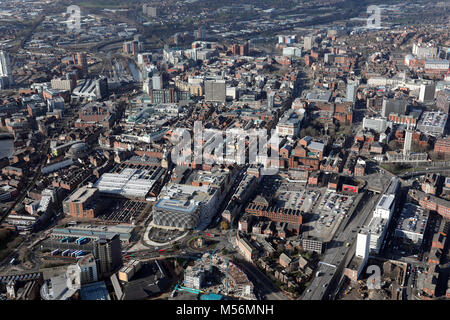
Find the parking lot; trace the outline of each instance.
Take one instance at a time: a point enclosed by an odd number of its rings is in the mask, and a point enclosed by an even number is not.
[[[107,221],[131,223],[133,219],[137,220],[137,219],[141,214],[145,208],[147,204],[146,203],[129,200],[114,200],[111,204],[109,208],[105,210],[102,214],[97,217],[101,219]]]
[[[312,211],[309,215],[308,221],[305,222],[305,228],[308,232],[308,235],[314,237],[325,240],[329,238],[330,234],[337,228],[339,224],[348,214],[350,208],[355,200],[355,196],[339,194],[330,190],[326,190],[322,196],[319,195],[316,199],[316,205],[312,204],[313,208]]]
[[[320,217],[317,223],[321,226],[326,226],[324,227],[330,228],[333,223],[337,218],[346,216],[348,213],[348,211],[353,202],[353,196],[343,195],[338,194],[334,192],[327,191],[319,205],[317,212],[320,213]]]
[[[300,210],[304,212],[310,212],[319,198],[320,198],[320,191],[301,190],[303,191],[282,191],[277,194],[278,204],[279,206],[287,208],[292,209]]]

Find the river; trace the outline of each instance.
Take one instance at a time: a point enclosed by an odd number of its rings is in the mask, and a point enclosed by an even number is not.
[[[129,67],[133,77],[136,82],[142,81],[141,80],[142,76],[140,70],[136,67],[135,63],[130,61],[129,63]]]

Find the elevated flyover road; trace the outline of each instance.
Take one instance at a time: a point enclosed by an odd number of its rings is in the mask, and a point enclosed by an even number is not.
[[[427,167],[420,170],[421,171],[406,172],[398,175],[398,177],[402,178],[403,179],[411,178],[417,176],[424,175],[428,173],[432,173],[436,172],[441,173],[450,173],[450,166],[445,166],[441,167],[435,166],[430,166],[432,167]]]

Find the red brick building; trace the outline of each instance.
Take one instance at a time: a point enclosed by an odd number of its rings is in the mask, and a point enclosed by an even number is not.
[[[435,211],[446,219],[450,219],[450,201],[433,196],[425,193],[418,190],[410,190],[409,195],[414,199],[419,202],[420,206],[421,206],[432,211]]]
[[[449,154],[450,152],[450,137],[446,137],[446,138],[438,138],[434,146],[434,152],[442,154]]]
[[[300,232],[300,228],[302,223],[302,214],[300,210],[283,208],[270,206],[263,206],[253,203],[251,203],[246,206],[245,213],[260,217],[265,217],[273,221],[283,223],[287,223],[294,226],[294,228],[297,234]]]

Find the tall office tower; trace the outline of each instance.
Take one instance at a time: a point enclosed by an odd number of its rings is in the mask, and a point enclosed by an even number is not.
[[[225,80],[208,80],[206,81],[205,82],[205,101],[210,102],[226,102],[226,84]]]
[[[142,89],[144,93],[149,94],[152,89],[152,81],[151,83],[150,79],[145,79],[147,80],[143,81],[143,87]]]
[[[366,230],[363,229],[358,233],[357,238],[356,249],[355,256],[360,258],[365,259],[369,256],[370,244],[370,234],[371,233]]]
[[[77,263],[77,267],[79,274],[79,279],[80,285],[98,281],[98,274],[97,267],[94,256],[91,254],[89,254],[80,259]]]
[[[0,88],[5,88],[12,84],[13,82],[11,66],[9,55],[6,51],[0,51]]]
[[[198,52],[197,48],[193,48],[191,54],[191,59],[195,61],[199,60],[198,59]]]
[[[159,90],[163,89],[163,83],[162,78],[160,74],[154,74],[152,77],[152,89]]]
[[[434,83],[432,84],[422,84],[420,88],[419,97],[419,102],[429,102],[434,101],[435,91],[436,88]]]
[[[403,154],[406,155],[410,154],[411,150],[412,138],[412,134],[413,134],[412,130],[409,129],[409,124],[408,127],[406,131],[405,132],[405,138],[404,143]]]
[[[76,56],[76,64],[80,66],[81,66],[82,73],[85,78],[88,74],[88,70],[87,57],[85,52],[78,52]]]
[[[173,37],[174,44],[177,45],[180,43],[180,37],[179,33],[176,33]]]
[[[9,55],[6,51],[0,51],[0,76],[4,76],[8,77],[12,75],[11,66]]]
[[[8,88],[9,88],[9,78],[4,76],[0,76],[0,90],[4,90]]]
[[[246,44],[240,45],[239,49],[240,47],[240,55],[243,56],[247,56],[249,52],[249,47],[248,42],[244,43]]]
[[[397,99],[393,98],[395,99],[383,99],[381,116],[384,117],[388,118],[391,113],[395,113],[399,115],[404,115],[408,109],[408,101],[405,99]]]
[[[232,54],[235,55],[239,55],[240,51],[239,45],[237,44],[233,44],[232,47]]]
[[[136,55],[142,48],[142,43],[137,41],[128,41],[123,43],[123,52],[127,54],[129,54]]]
[[[356,94],[357,90],[356,85],[352,83],[348,83],[347,85],[346,98],[347,101],[352,102],[354,103],[356,100]]]
[[[198,39],[204,39],[206,35],[205,30],[203,27],[199,27],[197,31],[196,32],[195,38],[196,37]]]
[[[108,87],[108,82],[106,77],[101,77],[95,81],[95,87],[97,99],[104,99],[108,96],[109,92]]]
[[[311,50],[311,49],[313,46],[315,41],[315,37],[313,36],[305,36],[304,39],[304,49],[307,50]]]
[[[271,91],[267,93],[267,99],[268,105],[268,109],[273,109],[274,107],[274,100],[275,92]]]
[[[93,247],[93,254],[96,259],[98,267],[98,272],[101,277],[108,276],[116,270],[122,265],[121,250],[121,246],[120,237],[118,233],[113,236],[102,237],[95,241]]]

